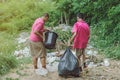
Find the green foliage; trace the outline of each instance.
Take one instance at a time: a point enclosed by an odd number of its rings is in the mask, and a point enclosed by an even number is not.
[[[79,12],[83,13],[84,14],[84,18],[89,24],[89,25],[93,26],[91,28],[91,43],[95,45],[93,46],[100,48],[104,50],[106,54],[106,47],[107,49],[109,46],[108,53],[109,51],[112,53],[107,54],[106,55],[110,57],[114,57],[114,53],[116,55],[117,53],[118,57],[115,57],[119,59],[119,55],[117,51],[119,49],[115,45],[120,46],[120,33],[119,35],[120,29],[120,3],[119,5],[120,1],[118,0],[58,0],[56,1],[58,5],[57,4],[57,8],[60,12],[64,13],[65,11],[67,14],[67,18],[69,22],[69,24],[71,24],[73,25],[74,21],[75,23],[76,18],[76,14]],[[115,50],[113,51],[109,50],[112,48],[114,47]]]
[[[6,80],[20,80],[18,78],[12,79],[14,78],[6,78]]]
[[[7,73],[11,68],[15,68],[17,65],[16,66],[17,62],[17,61],[15,57],[9,54],[3,55],[4,54],[0,54],[0,75]]]
[[[1,42],[0,47],[0,75],[4,74],[10,70],[12,68],[16,67],[17,65],[17,61],[15,57],[13,56],[13,52],[16,48],[16,44],[14,42],[14,37],[17,35],[13,34],[15,35],[12,35],[2,32],[0,32],[0,44]]]
[[[4,32],[0,32],[0,44],[1,42],[0,47],[0,53],[5,54],[10,54],[16,49],[16,45],[15,40],[16,34],[10,35],[12,34],[8,34]]]
[[[107,57],[120,60],[120,46],[113,46],[106,48],[104,51],[104,52],[107,56]]]
[[[44,1],[38,0],[18,0],[20,1],[16,0],[5,0],[3,3],[1,0],[0,5],[0,44],[1,42],[0,47],[0,75],[1,75],[7,72],[12,68],[16,67],[17,63],[17,61],[14,56],[13,58],[13,53],[16,49],[16,44],[15,42],[16,34],[18,34],[18,31],[27,30],[31,29],[31,27],[35,19],[42,16],[42,14],[47,12],[50,13],[48,12],[52,13],[50,15],[54,12],[52,11],[55,10],[54,3],[49,0]],[[24,63],[28,63],[31,61],[26,59],[24,61],[20,60],[21,65],[22,64]],[[7,79],[10,80],[12,79]],[[54,18],[55,20],[55,17]]]
[[[54,10],[54,3],[48,0],[47,1],[43,1],[37,0],[39,1],[34,0],[30,1],[32,0],[18,0],[20,1],[14,0],[9,0],[11,1],[7,1],[4,3],[0,3],[0,17],[1,15],[0,20],[0,31],[6,31],[10,33],[14,33],[15,31],[19,31],[31,28],[32,25],[35,19],[39,17],[44,13],[48,12],[48,13],[52,10]]]
[[[53,27],[58,25],[59,24],[60,16],[60,12],[59,11],[55,9],[55,11],[53,8],[53,10],[49,12],[50,17],[49,18],[49,19],[46,25],[50,27]]]
[[[76,20],[76,15],[79,11],[80,12],[84,13],[84,18],[91,26],[91,38],[90,40],[93,45],[94,43],[94,46],[103,50],[104,54],[105,54],[109,57],[111,57],[115,59],[120,59],[120,53],[119,55],[120,49],[120,33],[119,35],[120,29],[120,4],[120,0],[48,0],[44,1],[40,0],[5,0],[5,2],[0,2],[0,48],[0,75],[6,73],[10,69],[16,67],[17,62],[15,58],[12,54],[13,52],[16,48],[16,44],[14,43],[17,32],[23,30],[27,30],[31,29],[31,27],[35,19],[39,17],[44,13],[48,12],[50,14],[50,18],[48,23],[46,24],[51,27],[52,27],[58,24],[62,17],[64,22],[66,21],[69,23],[67,24],[73,25]],[[54,31],[57,32],[61,41],[63,41],[67,42],[67,41],[71,36],[71,32],[70,30],[66,32],[64,31],[58,30]],[[24,64],[24,61],[19,62],[21,63]],[[29,60],[24,60],[27,61],[29,64]],[[7,80],[13,80],[11,79],[7,78],[9,79]]]
[[[58,34],[58,39],[64,42],[66,42],[70,39],[72,35],[70,30],[66,31],[63,31],[59,29],[54,31]]]

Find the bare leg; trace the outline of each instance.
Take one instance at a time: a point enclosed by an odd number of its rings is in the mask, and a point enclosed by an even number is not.
[[[82,49],[82,57],[84,65],[83,67],[86,68],[87,67],[85,62],[86,58],[85,53],[85,49]]]
[[[40,58],[41,60],[42,68],[45,68],[46,70],[46,57],[42,57]]]
[[[33,59],[34,70],[35,69],[39,68],[37,66],[37,62],[38,58],[36,57],[31,58]]]
[[[82,50],[81,49],[77,49],[76,52],[76,54],[80,54],[76,57],[78,57],[79,67],[80,67],[80,71],[82,71],[81,62],[81,52]]]

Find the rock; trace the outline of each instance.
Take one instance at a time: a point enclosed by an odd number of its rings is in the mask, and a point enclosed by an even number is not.
[[[14,53],[15,56],[20,58],[25,57],[29,57],[30,55],[29,51],[30,53],[30,49],[28,47],[24,47],[26,48],[20,50],[16,50]]]
[[[18,43],[20,44],[26,42],[28,40],[29,34],[25,32],[22,32],[19,36],[19,38],[17,38]]]

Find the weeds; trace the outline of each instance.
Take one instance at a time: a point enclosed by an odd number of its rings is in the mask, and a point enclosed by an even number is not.
[[[17,77],[16,79],[10,78],[6,78],[6,80],[19,80]]]

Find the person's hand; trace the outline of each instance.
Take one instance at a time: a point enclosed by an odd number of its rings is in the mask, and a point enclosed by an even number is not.
[[[49,29],[44,29],[45,32],[50,31]]]

